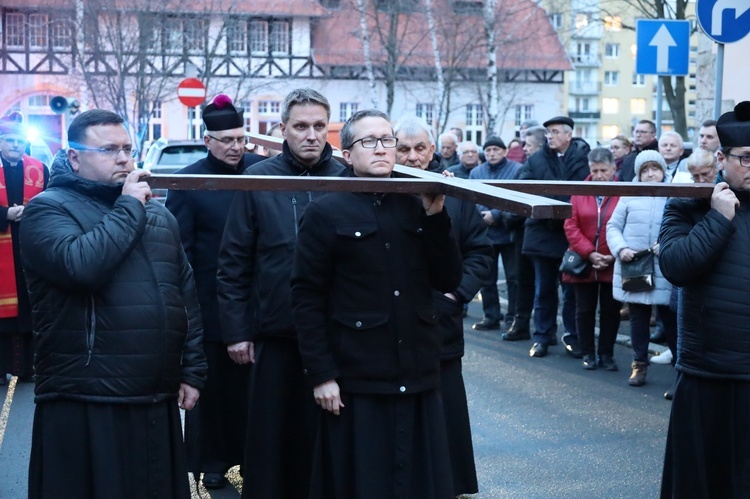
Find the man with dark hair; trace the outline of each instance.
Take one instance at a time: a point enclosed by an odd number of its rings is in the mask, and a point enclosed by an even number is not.
[[[718,151],[721,146],[716,127],[718,121],[714,120],[706,120],[701,125],[699,132],[699,145],[708,149],[715,153]]]
[[[508,329],[515,315],[517,284],[517,264],[513,242],[513,232],[504,222],[503,211],[482,206],[477,206],[488,229],[488,233],[493,249],[493,260],[490,266],[490,273],[480,291],[482,299],[483,318],[471,327],[476,330],[487,330]],[[487,161],[472,170],[469,179],[511,180],[516,177],[522,165],[506,158],[507,149],[505,144],[499,136],[489,136],[483,145],[483,148]],[[501,257],[506,279],[508,302],[505,316],[502,315],[497,284],[498,274],[498,265]]]
[[[119,115],[105,110],[88,110],[75,118],[68,129],[69,150],[58,155],[52,167],[49,189],[31,200],[24,211],[24,223],[21,229],[21,252],[31,297],[35,339],[36,401],[29,472],[29,498],[75,497],[80,498],[125,497],[190,497],[179,409],[192,410],[204,382],[207,368],[202,348],[202,330],[200,312],[191,268],[181,246],[177,222],[167,209],[152,200],[146,171],[135,169],[134,159],[137,153]]]
[[[230,359],[222,338],[218,307],[216,277],[219,247],[229,211],[235,192],[218,190],[170,190],[165,205],[174,215],[179,224],[183,247],[194,270],[204,327],[204,349],[208,362],[208,377],[197,410],[186,415],[186,440],[196,481],[203,471],[202,483],[208,489],[222,488],[226,483],[224,475],[229,468],[243,463],[247,405],[246,398],[237,399],[236,393],[247,393],[250,373],[249,365],[240,365]],[[208,150],[207,157],[176,172],[178,174],[239,175],[250,165],[267,158],[254,154],[245,153],[244,109],[235,107],[228,96],[220,94],[203,110],[202,117],[205,125],[204,142]]]
[[[661,228],[659,258],[662,273],[673,284],[682,288],[678,319],[680,326],[676,366],[679,377],[674,393],[667,439],[661,497],[746,497],[750,486],[750,475],[747,471],[750,454],[747,422],[750,417],[750,274],[747,263],[747,251],[750,241],[750,101],[744,101],[718,119],[716,129],[723,148],[717,154],[721,168],[711,199],[671,198],[667,203]]]
[[[0,224],[0,297],[0,385],[7,385],[7,374],[16,375],[20,381],[31,381],[33,377],[33,345],[31,308],[20,257],[19,234],[23,212],[28,201],[45,189],[48,181],[48,171],[45,165],[24,153],[27,144],[26,131],[21,113],[15,112],[0,118]]]
[[[302,218],[292,280],[294,310],[305,371],[316,402],[321,407],[310,499],[347,499],[353,497],[374,497],[454,498],[445,426],[439,388],[441,340],[437,330],[433,289],[446,293],[457,290],[462,276],[461,256],[452,233],[443,195],[424,195],[334,192],[311,202]],[[343,154],[355,177],[385,178],[392,174],[398,140],[385,114],[373,109],[355,113],[345,124],[341,134]]]
[[[653,150],[658,151],[659,148],[656,126],[651,120],[640,120],[634,130],[634,146],[633,151],[623,158],[623,160],[618,175],[622,181],[628,182],[632,181],[635,176],[634,166],[637,155],[644,150]]]
[[[559,268],[563,255],[568,246],[562,220],[544,220],[526,219],[522,252],[531,258],[534,267],[535,283],[534,306],[534,343],[530,351],[531,357],[543,357],[547,355],[549,346],[557,344],[558,287],[560,283]],[[582,181],[589,175],[588,156],[590,148],[582,138],[573,137],[574,121],[564,115],[547,120],[543,125],[547,130],[547,142],[542,149],[529,158],[519,173],[520,180],[572,181]],[[574,357],[580,357],[575,326],[575,301],[573,291],[569,284],[563,284],[563,323],[565,330],[562,339],[568,353]],[[549,196],[562,201],[569,201],[569,196]]]
[[[231,359],[240,364],[254,363],[249,408],[248,434],[246,438],[243,492],[243,498],[307,498],[309,485],[314,433],[314,404],[306,384],[292,315],[290,276],[300,217],[309,203],[322,193],[298,191],[249,191],[237,193],[231,206],[220,248],[217,276],[222,333]],[[282,154],[248,167],[243,173],[253,175],[316,176],[337,176],[343,174],[345,167],[332,157],[333,151],[327,141],[330,107],[326,98],[313,89],[304,88],[291,91],[282,104],[281,128],[284,139]]]

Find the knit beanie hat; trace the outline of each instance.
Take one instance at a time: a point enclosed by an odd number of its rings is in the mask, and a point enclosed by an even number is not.
[[[490,146],[496,146],[502,149],[507,149],[506,145],[500,137],[496,136],[492,135],[494,136],[489,136],[481,148],[485,149]]]
[[[664,172],[666,173],[667,165],[664,159],[658,151],[654,150],[644,150],[638,154],[635,160],[634,167],[636,177],[640,177],[641,171],[643,165],[649,162],[655,162],[659,164]]]

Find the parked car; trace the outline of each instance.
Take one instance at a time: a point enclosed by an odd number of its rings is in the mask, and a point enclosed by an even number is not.
[[[142,168],[155,174],[170,174],[201,159],[205,158],[207,154],[207,148],[202,140],[169,140],[162,138],[155,142],[149,147],[144,160],[141,166]],[[152,192],[154,199],[163,203],[166,196],[166,189],[154,189]]]

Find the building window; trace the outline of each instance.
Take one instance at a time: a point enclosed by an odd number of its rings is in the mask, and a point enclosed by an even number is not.
[[[528,120],[533,119],[533,105],[515,105],[515,126],[520,127],[523,122]]]
[[[44,108],[48,108],[50,104],[50,95],[34,95],[29,97],[28,102],[28,106],[31,107]]]
[[[615,125],[604,125],[602,128],[602,135],[605,140],[610,140],[619,134],[619,126]]]
[[[275,21],[271,22],[263,20],[255,20],[250,22],[249,26],[250,38],[250,48],[252,53],[259,54],[266,54],[269,50],[275,54],[288,54],[290,51],[290,23],[287,21]]]
[[[552,25],[556,30],[562,28],[563,24],[563,15],[560,13],[551,13],[553,14],[549,14],[549,18]]]
[[[646,114],[646,98],[634,98],[630,100],[630,110],[631,114]]]
[[[202,134],[202,127],[203,123],[200,114],[196,111],[200,108],[196,107],[187,107],[188,127],[189,125],[188,134],[188,139],[199,139]]]
[[[206,34],[205,19],[187,18],[184,21],[184,37],[186,50],[190,52],[202,52],[205,48]]]
[[[575,62],[582,63],[589,61],[591,54],[591,43],[582,43],[578,42],[575,47]]]
[[[604,71],[604,84],[607,86],[617,86],[619,83],[619,71]]]
[[[616,43],[606,43],[605,46],[605,56],[608,58],[618,58],[620,54],[620,44]]]
[[[339,121],[344,122],[348,119],[355,113],[358,111],[358,103],[354,102],[341,102],[340,105],[340,110]]]
[[[270,32],[270,48],[272,53],[277,54],[288,54],[290,51],[290,42],[289,44],[290,36],[290,23],[285,21],[277,21],[270,24],[271,29]]]
[[[633,86],[643,87],[645,84],[646,75],[642,74],[633,73]]]
[[[250,49],[252,53],[266,53],[268,49],[268,23],[265,21],[252,21],[249,23],[250,43]]]
[[[182,52],[182,40],[183,36],[181,19],[174,17],[167,17],[164,21],[164,27],[163,46],[165,51],[172,52]]]
[[[280,101],[258,101],[258,114],[271,114],[278,115],[280,112]]]
[[[149,122],[149,140],[155,141],[161,138],[162,134],[162,102],[157,100],[151,103],[151,110]]]
[[[468,104],[466,107],[466,140],[477,144],[481,144],[483,139],[483,107],[479,104]]]
[[[245,111],[243,115],[244,125],[244,130],[247,132],[252,132],[252,117],[251,119],[252,113],[250,112],[252,105],[252,101],[248,100],[244,100],[240,102],[240,107],[242,107]]]
[[[29,44],[30,48],[47,48],[48,44],[48,17],[44,14],[29,14],[28,18],[29,28]]]
[[[25,31],[25,23],[24,14],[18,13],[7,13],[6,16],[5,35],[6,45],[9,47],[24,47]]]
[[[603,114],[615,114],[619,113],[619,98],[602,98],[602,110]]]
[[[244,53],[247,49],[247,23],[237,19],[232,19],[227,22],[227,47],[229,52],[235,53],[240,52]]]
[[[578,112],[588,112],[589,110],[589,98],[576,98],[575,101],[575,111]]]
[[[424,119],[428,124],[432,125],[434,117],[434,105],[431,103],[418,103],[416,106],[416,113],[417,117]]]
[[[57,18],[50,24],[50,35],[53,49],[61,49],[70,48],[72,44],[72,36],[69,21],[65,18]]]
[[[605,21],[604,26],[606,31],[620,31],[622,28],[622,20],[620,16],[605,16],[604,21]]]
[[[587,27],[590,24],[591,20],[590,14],[586,13],[577,13],[574,20],[576,29],[580,30]]]

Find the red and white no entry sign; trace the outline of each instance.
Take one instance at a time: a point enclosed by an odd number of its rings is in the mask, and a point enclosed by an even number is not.
[[[186,78],[179,83],[177,90],[177,95],[180,102],[189,107],[196,107],[201,105],[205,100],[207,94],[205,85],[198,78]]]

